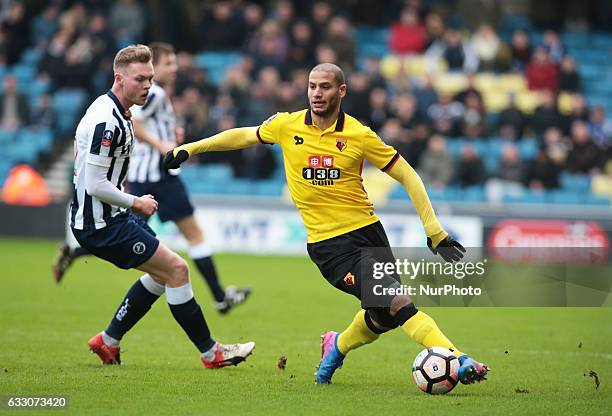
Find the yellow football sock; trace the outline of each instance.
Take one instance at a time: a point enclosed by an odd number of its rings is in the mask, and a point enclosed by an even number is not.
[[[435,322],[430,316],[419,310],[417,313],[405,322],[402,326],[403,331],[414,340],[427,348],[438,346],[444,347],[454,352],[457,357],[465,354],[458,350],[448,338],[444,335]]]
[[[372,332],[367,325],[365,321],[365,310],[362,309],[357,313],[349,326],[338,336],[337,345],[340,352],[345,355],[350,351],[372,342],[379,338],[379,334]]]

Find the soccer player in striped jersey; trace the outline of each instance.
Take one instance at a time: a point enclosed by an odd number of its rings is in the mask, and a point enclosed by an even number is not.
[[[161,164],[165,153],[183,141],[182,129],[177,129],[176,120],[170,96],[173,90],[178,68],[174,49],[169,43],[155,42],[150,45],[153,55],[153,64],[155,72],[155,78],[146,102],[143,106],[136,106],[132,108],[136,139],[133,154],[128,173],[129,190],[135,195],[152,194],[160,204],[157,214],[162,222],[173,221],[190,246],[188,252],[209,287],[216,302],[214,306],[220,313],[225,314],[233,307],[244,302],[251,292],[250,288],[237,288],[233,285],[223,289],[218,277],[212,256],[212,248],[204,241],[204,234],[194,215],[194,208],[190,201],[183,183],[179,177],[179,170],[168,170]]]
[[[147,100],[143,106],[135,106],[131,108],[136,137],[128,172],[129,191],[136,196],[151,194],[160,204],[157,213],[162,222],[173,221],[189,245],[189,254],[210,289],[215,301],[214,306],[220,313],[225,314],[233,307],[243,303],[251,293],[251,288],[237,288],[233,284],[224,289],[219,280],[212,256],[212,248],[204,241],[204,234],[194,215],[194,208],[189,199],[184,185],[179,176],[179,170],[168,170],[162,166],[163,155],[169,150],[182,143],[182,129],[177,126],[174,110],[169,94],[173,90],[178,68],[174,48],[168,43],[156,42],[149,45],[152,51],[155,80],[149,92]],[[59,283],[75,258],[89,253],[79,246],[69,234],[62,245],[53,268],[55,280]]]
[[[88,342],[90,349],[97,354],[104,364],[121,364],[119,341],[150,309],[153,304],[164,292],[172,314],[199,351],[201,360],[207,368],[219,368],[240,363],[253,351],[254,343],[222,345],[213,339],[201,309],[193,296],[188,267],[185,261],[156,238],[154,232],[143,220],[158,211],[158,203],[151,194],[137,196],[124,192],[123,186],[126,179],[135,137],[129,107],[146,103],[154,74],[151,50],[145,45],[131,45],[119,51],[113,61],[114,81],[111,89],[92,103],[78,125],[75,138],[74,195],[70,210],[72,231],[79,244],[91,253],[123,269],[136,268],[144,273],[128,291],[106,329],[91,338]]]

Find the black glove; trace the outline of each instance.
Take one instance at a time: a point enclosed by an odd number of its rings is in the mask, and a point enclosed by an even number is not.
[[[436,248],[434,248],[431,238],[427,237],[427,244],[429,248],[433,254],[438,254],[446,261],[458,261],[462,259],[464,254],[466,251],[464,247],[460,243],[448,235],[445,239],[440,242]]]
[[[166,169],[174,169],[179,168],[181,164],[189,158],[189,153],[185,150],[180,149],[175,157],[173,153],[174,149],[167,152],[163,160],[163,164]]]

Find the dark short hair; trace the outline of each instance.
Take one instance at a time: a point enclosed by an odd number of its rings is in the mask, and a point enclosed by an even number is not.
[[[338,66],[332,63],[322,63],[315,66],[311,71],[312,72],[321,71],[326,72],[330,72],[334,75],[334,79],[338,86],[345,84],[345,77],[342,69]]]
[[[175,49],[171,44],[164,42],[152,42],[149,46],[152,51],[153,59],[153,65],[157,64],[161,58],[163,56],[175,53]]]

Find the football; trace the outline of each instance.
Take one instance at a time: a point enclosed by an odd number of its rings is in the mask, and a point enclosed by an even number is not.
[[[423,391],[429,394],[444,394],[450,392],[456,385],[458,381],[458,371],[460,367],[459,361],[455,355],[448,349],[441,347],[434,347],[424,350],[419,353],[414,360],[412,370],[414,379],[418,387]]]

